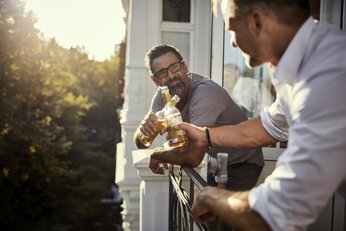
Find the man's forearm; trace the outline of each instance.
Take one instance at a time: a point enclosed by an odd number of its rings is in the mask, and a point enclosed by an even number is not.
[[[267,146],[267,145],[275,143],[276,141],[264,128],[261,121],[260,117],[259,117],[234,125],[224,126],[216,128],[211,128],[209,129],[211,140],[213,147],[221,147],[244,148],[253,148]]]
[[[169,149],[161,148],[156,148],[154,149],[152,154],[151,155],[152,158],[169,163],[179,165],[185,165],[193,167],[197,167],[201,162],[203,158],[205,153],[203,152],[199,152],[195,150],[187,149],[187,147],[181,147],[177,148],[173,148]]]
[[[259,214],[250,208],[248,201],[248,191],[246,192],[235,192],[228,200],[228,207],[230,211],[229,213],[222,213],[218,214],[218,217],[232,227],[236,228],[237,230],[241,230],[266,231],[271,230],[267,224]]]
[[[271,230],[270,228],[261,216],[256,212],[250,208],[248,201],[248,191],[244,192],[234,192],[214,187],[205,187],[198,196],[193,208],[193,213],[194,215],[198,214],[198,206],[203,209],[204,206],[210,210],[217,218],[226,223],[237,230],[251,230],[266,231]]]

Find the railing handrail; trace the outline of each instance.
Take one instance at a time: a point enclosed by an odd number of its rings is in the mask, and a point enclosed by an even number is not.
[[[184,171],[189,177],[193,182],[196,187],[200,190],[202,190],[205,186],[206,188],[207,183],[196,171],[196,170],[191,167],[187,166],[181,166],[181,167]]]

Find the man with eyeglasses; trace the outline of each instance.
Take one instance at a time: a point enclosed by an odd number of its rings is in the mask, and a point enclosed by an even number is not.
[[[146,65],[150,71],[150,77],[157,86],[166,86],[169,88],[171,95],[178,95],[181,99],[176,107],[180,110],[183,120],[190,123],[200,126],[216,127],[221,125],[234,124],[247,120],[245,114],[231,98],[225,89],[208,78],[194,73],[189,73],[187,63],[183,58],[178,49],[172,46],[164,44],[160,44],[151,48],[146,54],[145,59]],[[255,186],[264,164],[261,148],[251,149],[216,148],[207,153],[214,157],[219,152],[224,152],[229,153],[228,166],[228,181],[226,185],[226,189],[239,190],[244,190],[249,189]],[[152,135],[155,131],[155,126],[157,119],[155,112],[161,110],[164,106],[160,90],[159,88],[153,97],[150,110],[140,124],[134,135],[136,146],[141,149],[148,148],[138,140],[139,131],[146,135]],[[187,165],[195,167],[199,165],[203,159],[205,152],[198,155],[186,155],[182,158],[168,158],[162,161],[182,165]],[[149,166],[154,173],[163,174],[164,170],[167,165],[163,162],[151,158]],[[217,185],[213,177],[208,175],[208,183],[211,185]]]

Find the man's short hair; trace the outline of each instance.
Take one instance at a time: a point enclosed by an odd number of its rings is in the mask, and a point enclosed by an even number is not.
[[[144,59],[146,67],[150,69],[151,73],[154,73],[154,71],[152,67],[153,60],[167,53],[171,52],[177,56],[179,62],[180,61],[184,60],[178,49],[171,45],[163,44],[158,44],[160,45],[153,46],[146,54]]]
[[[274,14],[278,21],[282,23],[289,24],[293,24],[300,23],[312,14],[310,12],[310,7],[309,0],[212,0],[214,15],[217,11],[217,5],[223,1],[228,1],[228,3],[233,3],[240,8],[245,10],[254,7],[259,7],[263,9],[267,10]]]

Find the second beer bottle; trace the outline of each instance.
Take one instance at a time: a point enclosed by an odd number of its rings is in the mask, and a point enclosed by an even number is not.
[[[176,103],[175,102],[174,104],[172,99],[171,101],[167,103],[164,110],[163,111],[166,122],[167,131],[168,131],[170,139],[169,145],[173,147],[179,147],[185,145],[188,141],[188,139],[185,131],[183,130],[177,130],[173,128],[176,125],[182,122],[183,122],[180,111],[175,107]],[[174,96],[173,98],[177,97],[180,99],[178,96]]]

